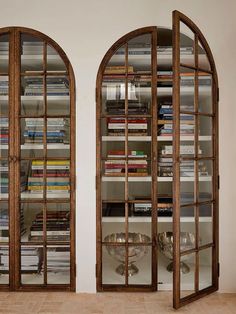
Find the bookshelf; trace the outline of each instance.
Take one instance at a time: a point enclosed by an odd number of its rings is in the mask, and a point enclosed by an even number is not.
[[[127,34],[117,41],[108,51],[101,62],[97,77],[96,95],[97,103],[97,263],[97,291],[141,291],[174,290],[174,308],[179,307],[184,298],[200,297],[206,287],[212,291],[217,285],[217,241],[218,179],[217,96],[217,77],[214,62],[209,48],[201,32],[187,17],[176,11],[174,37],[172,29],[153,27],[142,28]],[[172,259],[168,259],[161,249],[163,244],[162,234],[170,235],[176,244],[175,248],[169,244],[172,251]],[[189,248],[185,248],[181,241],[184,236],[193,238]],[[174,273],[167,270],[171,261],[177,266]],[[181,273],[185,259],[189,269],[186,274]],[[174,287],[173,276],[176,278]]]
[[[75,232],[74,227],[75,201],[75,105],[74,74],[68,58],[60,47],[51,39],[42,33],[26,28],[11,27],[0,30],[0,115],[1,141],[0,170],[1,174],[0,211],[0,290],[12,290],[31,291],[50,290],[75,291]]]

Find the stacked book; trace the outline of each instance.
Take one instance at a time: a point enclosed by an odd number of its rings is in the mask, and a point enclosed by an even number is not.
[[[70,175],[69,171],[70,167],[70,160],[51,160],[46,162],[46,181],[47,193],[62,193],[69,192],[70,188]],[[43,175],[44,177],[44,162],[40,160],[33,160],[31,168],[31,175],[28,179],[28,190],[32,193],[43,193],[44,180]]]
[[[44,44],[42,41],[24,41],[22,47],[22,54],[25,55],[41,55],[43,54],[43,50]],[[56,50],[50,46],[47,46],[47,54],[52,55],[53,55],[57,54]]]
[[[47,241],[69,241],[70,239],[70,219],[69,212],[67,211],[49,211],[51,212],[47,212],[47,220],[46,227]],[[32,241],[42,241],[43,239],[43,212],[41,212],[36,215],[35,220],[34,220],[30,229],[29,240]]]
[[[8,246],[1,246],[0,249],[0,273],[9,273],[9,250]]]
[[[0,240],[1,242],[5,242],[9,241],[9,217],[8,210],[7,208],[3,208],[1,209],[0,210]],[[24,219],[23,210],[21,210],[20,217],[20,224],[21,236],[25,234],[26,230],[24,222]],[[4,207],[4,205],[1,206]]]
[[[0,144],[3,145],[8,145],[9,135],[9,125],[8,118],[6,118],[0,117]]]
[[[48,76],[47,79],[46,90],[46,94],[49,96],[65,96],[69,95],[69,83],[68,79],[64,76]],[[29,96],[42,96],[44,93],[44,86],[42,78],[38,76],[39,77],[29,76],[25,76],[25,86],[24,95]]]
[[[9,53],[9,42],[0,42],[0,55],[8,55]]]
[[[8,162],[6,161],[1,161],[0,166],[0,174],[1,172],[0,179],[0,193],[6,194],[9,193],[9,183],[8,170],[9,172],[8,166]],[[27,183],[27,177],[25,172],[22,167],[20,175],[21,176],[20,178],[21,182],[20,191],[22,192],[26,189]]]
[[[108,160],[105,161],[105,175],[110,176],[115,176],[124,175],[126,166],[126,161],[124,160],[125,156],[126,158],[125,151],[120,150],[122,151],[114,150],[116,151],[110,151],[107,156]],[[147,176],[148,174],[148,164],[147,159],[146,161],[147,155],[143,152],[145,151],[139,151],[133,150],[135,151],[129,151],[128,154],[128,158],[132,158],[132,160],[128,160],[127,169],[129,174],[135,176]]]
[[[121,115],[125,114],[125,100],[107,100],[106,103],[106,110],[107,114],[116,115]],[[128,103],[128,114],[132,114],[136,115],[143,114],[148,114],[148,103],[139,102],[138,100],[129,100]]]
[[[173,206],[173,201],[171,196],[158,196],[158,200],[157,209],[158,216],[172,216]],[[152,203],[150,202],[136,202],[138,203],[134,203],[134,205],[133,212],[135,216],[151,216],[152,212]]]
[[[160,106],[158,116],[158,135],[161,136],[172,136],[173,134],[173,108],[172,103],[167,102],[163,102]],[[194,116],[192,115],[187,114],[183,113],[180,113],[180,135],[186,136],[189,135],[194,135]]]
[[[27,247],[25,246],[24,248],[22,245],[21,250],[21,272],[26,273],[35,273],[40,272],[42,264],[42,250],[37,248]]]
[[[47,121],[47,130],[46,134],[47,138],[47,143],[62,143],[66,144],[69,143],[69,127],[68,120],[64,118],[48,118]],[[25,118],[25,122],[26,124],[24,134],[25,143],[43,143],[44,129],[44,119],[38,118],[40,119]]]
[[[8,95],[9,89],[9,81],[8,76],[1,76],[0,79],[0,94],[1,96],[5,96]]]
[[[47,253],[47,271],[50,272],[58,273],[59,272],[66,273],[70,271],[70,251],[68,247],[58,247],[56,248],[48,248]]]
[[[147,134],[147,118],[128,118],[128,135],[139,136],[146,136]],[[109,118],[107,119],[107,123],[108,135],[115,136],[124,136],[126,127],[125,118],[120,118],[112,117],[114,118]]]

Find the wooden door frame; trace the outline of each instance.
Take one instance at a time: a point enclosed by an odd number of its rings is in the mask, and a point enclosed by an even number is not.
[[[174,171],[173,184],[173,198],[174,202],[173,207],[174,254],[173,299],[173,307],[177,309],[182,306],[218,290],[218,285],[219,245],[219,188],[218,184],[219,172],[219,166],[218,129],[218,105],[219,97],[218,78],[213,56],[209,46],[204,36],[197,26],[185,15],[178,11],[173,11],[173,15],[172,19],[173,25],[173,76],[174,81],[173,82],[174,124],[175,138],[173,150]],[[180,100],[180,56],[179,50],[180,46],[180,22],[184,23],[193,33],[197,35],[198,40],[204,48],[210,64],[213,81],[213,97],[212,101],[213,105],[213,128],[212,133],[213,141],[213,156],[214,158],[213,177],[212,181],[214,186],[213,191],[214,206],[213,215],[213,245],[212,249],[213,253],[212,264],[212,285],[209,287],[196,292],[184,298],[180,299],[180,215],[180,185],[179,180],[180,178],[179,163],[180,134],[179,130],[180,122],[178,118],[179,114]]]

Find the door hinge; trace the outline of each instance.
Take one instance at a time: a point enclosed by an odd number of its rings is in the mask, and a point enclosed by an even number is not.
[[[217,102],[219,102],[219,86],[217,89]]]
[[[220,276],[220,263],[218,263],[217,266],[217,272],[219,278]]]
[[[218,174],[218,191],[220,188],[220,176]]]
[[[98,264],[95,264],[95,276],[97,279],[98,275]]]

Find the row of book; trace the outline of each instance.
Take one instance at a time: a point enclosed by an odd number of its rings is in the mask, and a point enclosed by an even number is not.
[[[147,118],[143,118],[139,117],[141,118],[128,118],[127,122],[128,134],[128,135],[139,136],[146,136],[147,134],[148,123]],[[107,119],[107,125],[108,135],[115,136],[125,135],[126,126],[126,122],[125,118],[112,117]]]
[[[1,96],[5,96],[8,95],[9,89],[9,80],[8,76],[1,76],[0,79],[0,94]]]
[[[69,126],[68,119],[62,118],[48,118],[47,121],[46,142],[49,143],[62,143],[66,144],[69,143]],[[36,119],[29,118],[25,118],[25,124],[24,139],[25,143],[43,143],[44,131],[44,119],[40,118]]]
[[[126,166],[126,160],[123,159],[126,157],[125,152],[126,151],[120,150],[112,150],[114,151],[109,151],[107,155],[107,159],[105,162],[105,175],[110,176],[117,175],[115,176],[123,175],[125,174]],[[130,175],[145,176],[148,174],[148,163],[146,159],[147,155],[142,151],[133,150],[128,152],[128,158],[130,158],[127,163],[127,170]]]
[[[164,145],[160,151],[159,153],[158,160],[158,176],[165,177],[172,177],[173,175],[173,146],[171,145]],[[185,160],[181,162],[180,169],[180,176],[183,177],[194,177],[195,175],[194,161],[192,160]],[[189,157],[193,157],[195,153],[195,146],[193,145],[180,145],[180,155],[183,156]],[[201,161],[198,161],[198,175],[201,176],[207,176],[208,172],[205,164],[203,160],[199,160]],[[202,153],[201,149],[199,147],[198,152],[200,156]]]
[[[166,102],[161,103],[159,108],[158,115],[158,135],[161,136],[172,136],[173,134],[173,109],[172,102],[170,102],[166,101]],[[193,136],[194,134],[195,123],[194,120],[194,116],[189,114],[181,113],[180,114],[180,135],[186,136],[190,135]],[[190,106],[186,105],[181,106],[181,110],[185,110],[189,111],[190,108],[192,108],[191,104],[189,105]]]
[[[26,274],[43,272],[45,270],[43,262],[43,248],[36,248],[32,247],[22,246],[20,254],[21,254],[21,273]],[[69,272],[70,268],[70,251],[68,247],[53,247],[47,249],[47,272],[60,273]],[[9,273],[9,251],[8,247],[1,246],[0,249],[0,273]]]
[[[8,118],[0,117],[0,144],[3,145],[8,145],[9,137],[9,122]]]
[[[46,186],[47,194],[52,193],[62,193],[69,192],[70,188],[70,160],[50,160],[46,162]],[[44,186],[44,162],[40,160],[33,160],[31,166],[31,174],[28,178],[28,190],[32,193],[42,193]]]
[[[47,241],[69,241],[70,239],[70,216],[69,211],[49,211],[51,212],[47,212],[46,219],[46,231]],[[39,212],[36,216],[31,225],[30,230],[29,237],[29,241],[39,241],[39,242],[43,240],[43,212]]]
[[[0,193],[6,194],[4,193],[9,193],[9,169],[8,162],[4,160],[0,162]],[[20,191],[22,192],[26,190],[27,182],[27,177],[25,172],[23,168],[22,168],[20,173],[21,179]]]
[[[149,103],[141,102],[137,100],[129,100],[127,110],[128,114],[138,115],[143,114],[148,114],[149,107]],[[125,100],[107,100],[106,103],[106,110],[107,114],[116,115],[124,115],[125,113]]]
[[[69,82],[67,77],[63,76],[49,76],[47,77],[46,86],[46,95],[51,96],[65,96],[69,95]],[[43,80],[41,77],[33,76],[24,76],[25,82],[24,95],[29,96],[40,96],[44,95],[44,85]]]
[[[151,55],[152,50],[150,44],[146,45],[137,46],[129,47],[128,49],[128,55]],[[157,54],[163,54],[172,55],[173,49],[173,47],[171,46],[157,46]],[[193,47],[191,46],[183,46],[181,47],[180,48],[180,54],[187,55],[193,54]],[[125,53],[125,48],[121,48],[117,50],[115,54],[118,55],[124,55]]]

